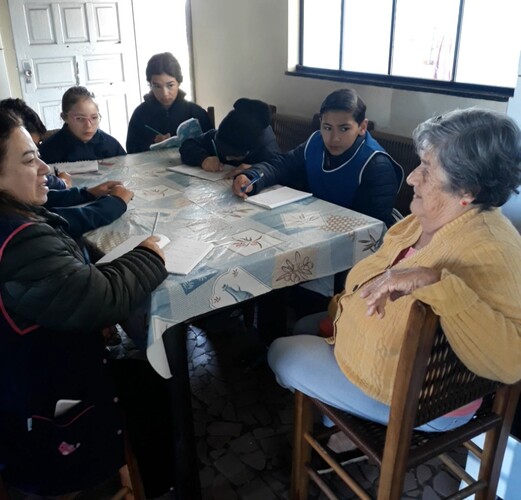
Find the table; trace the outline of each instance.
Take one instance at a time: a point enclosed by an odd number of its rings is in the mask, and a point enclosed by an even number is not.
[[[176,235],[213,242],[216,246],[188,276],[170,275],[154,292],[151,299],[147,357],[154,368],[169,381],[174,405],[175,448],[180,461],[175,472],[177,497],[192,500],[200,497],[197,462],[195,455],[186,345],[186,328],[188,321],[217,309],[239,303],[275,289],[333,275],[349,268],[360,259],[378,249],[385,231],[383,222],[313,197],[269,211],[246,202],[231,193],[231,180],[209,181],[168,171],[167,167],[180,164],[179,153],[173,148],[129,155],[104,161],[96,174],[82,174],[74,177],[75,185],[95,185],[107,180],[122,180],[134,193],[134,198],[125,214],[114,223],[91,232],[86,236],[103,250],[108,251],[134,234],[150,235],[158,212],[159,216],[156,232],[172,238]]]

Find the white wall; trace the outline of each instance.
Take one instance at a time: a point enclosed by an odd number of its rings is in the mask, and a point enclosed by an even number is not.
[[[242,96],[259,98],[277,106],[279,111],[309,117],[316,112],[325,96],[333,90],[344,86],[340,83],[285,75],[288,65],[288,19],[291,18],[292,42],[296,42],[297,32],[294,15],[298,0],[192,0],[195,83],[198,102],[204,106],[215,105],[217,122],[230,110],[235,100]],[[409,135],[418,123],[433,115],[452,109],[478,105],[505,112],[507,104],[442,95],[389,89],[381,87],[350,85],[358,91],[368,106],[368,117],[376,122],[377,128],[402,135]],[[295,47],[291,46],[289,57],[291,63],[295,63]]]
[[[10,89],[9,92],[12,97],[22,97],[20,83],[17,70],[12,31],[8,6],[8,0],[0,0],[0,32],[2,39],[4,57],[7,70],[7,77]],[[2,88],[2,94],[7,93],[5,88]]]
[[[0,99],[4,99],[10,97],[11,93],[8,77],[7,67],[5,59],[5,53],[3,44],[1,36],[1,31],[0,33]]]

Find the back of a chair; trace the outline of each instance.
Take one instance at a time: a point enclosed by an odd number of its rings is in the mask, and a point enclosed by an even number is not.
[[[470,371],[460,360],[452,349],[440,326],[438,325],[419,398],[415,426],[418,426],[495,392],[503,384],[499,382],[483,378]]]
[[[217,128],[215,126],[215,110],[214,106],[209,106],[207,109],[207,114],[209,118],[211,124],[211,128],[213,129]]]
[[[412,307],[400,356],[399,367],[393,390],[393,406],[396,398],[399,402],[402,395],[407,394],[406,405],[415,409],[414,428],[472,402],[495,392],[502,383],[482,378],[470,371],[459,359],[452,349],[439,324],[439,319],[428,306],[417,301]]]

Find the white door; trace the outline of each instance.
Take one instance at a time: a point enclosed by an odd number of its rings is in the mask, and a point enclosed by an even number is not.
[[[140,101],[132,6],[132,2],[128,0],[99,1],[67,0],[62,2],[50,0],[9,0],[9,5],[19,72],[24,101],[38,112],[48,129],[60,128],[62,124],[60,117],[62,95],[70,86],[83,85],[95,94],[102,117],[101,128],[115,137],[124,145],[126,140],[127,126],[130,115]]]

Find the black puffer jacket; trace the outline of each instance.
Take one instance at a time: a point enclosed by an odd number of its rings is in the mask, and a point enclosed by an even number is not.
[[[38,207],[34,214],[42,219],[35,221],[16,214],[0,217],[0,461],[3,476],[11,485],[42,495],[57,495],[93,486],[115,473],[123,463],[122,430],[100,331],[103,327],[121,321],[165,279],[167,272],[160,257],[145,248],[137,248],[109,264],[96,266],[88,263],[82,250],[65,232],[62,218]]]

